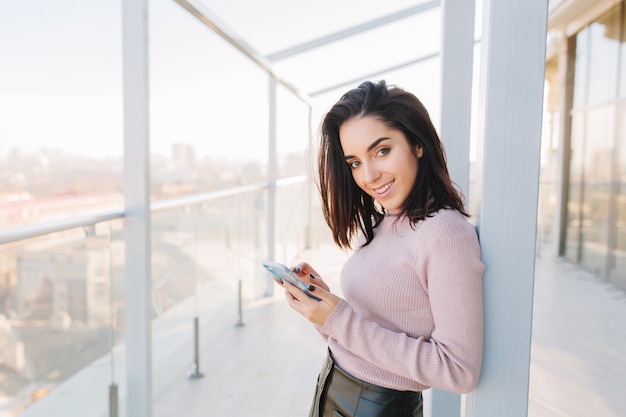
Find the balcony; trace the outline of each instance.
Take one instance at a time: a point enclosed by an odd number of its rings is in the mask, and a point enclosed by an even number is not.
[[[474,114],[471,100],[481,46],[474,25],[474,3],[465,1],[406,2],[405,8],[364,8],[356,20],[356,9],[342,15],[346,22],[335,22],[324,13],[328,34],[313,33],[313,40],[280,38],[280,48],[259,43],[256,49],[241,41],[240,32],[270,28],[264,19],[252,19],[233,30],[200,1],[148,2],[129,0],[97,12],[81,5],[71,10],[85,27],[107,20],[106,38],[81,43],[77,55],[98,60],[88,71],[59,71],[59,78],[72,78],[65,101],[36,96],[56,89],[42,70],[33,74],[21,88],[34,96],[0,92],[8,130],[18,125],[25,137],[65,136],[76,151],[102,156],[112,147],[113,156],[86,161],[48,149],[34,156],[18,148],[4,153],[0,176],[6,184],[19,185],[29,173],[24,167],[34,167],[38,194],[62,182],[79,191],[80,203],[70,193],[30,202],[20,191],[11,195],[21,201],[0,207],[0,290],[4,291],[0,321],[1,388],[0,415],[86,417],[144,417],[177,415],[276,416],[306,415],[325,346],[311,326],[289,309],[260,264],[266,258],[290,263],[306,257],[335,284],[345,254],[334,248],[320,214],[312,174],[314,123],[342,91],[363,79],[389,77],[423,97],[445,136],[451,174],[468,197],[470,209],[480,227],[487,262],[486,363],[479,390],[462,398],[434,390],[427,394],[427,416],[450,408],[469,416],[496,417],[498,406],[510,415],[586,415],[588,407],[607,417],[621,415],[626,406],[618,390],[626,364],[620,350],[626,339],[621,323],[626,315],[624,295],[576,268],[550,256],[544,235],[535,240],[537,199],[533,166],[538,172],[541,77],[525,69],[528,62],[543,63],[544,29],[531,18],[523,31],[482,28],[490,53],[480,72],[491,76],[480,88],[485,98],[483,119]],[[16,37],[46,56],[59,30],[48,30],[50,46],[39,25],[41,37],[33,41],[25,33]],[[496,21],[516,21],[513,6],[493,6],[489,16]],[[85,175],[108,171],[97,192],[81,181]],[[514,5],[534,16],[543,13],[542,4],[517,0]],[[412,42],[376,43],[383,33],[395,39],[429,39],[407,49]],[[28,20],[16,8],[0,14],[19,22]],[[222,15],[257,15],[223,6]],[[59,19],[45,19],[37,24],[72,24]],[[94,89],[92,98],[82,97],[85,85]],[[234,168],[229,163],[238,158],[248,161]],[[100,42],[97,55],[87,46]],[[481,137],[470,125],[482,124]],[[587,406],[579,407],[581,397],[589,398]],[[185,46],[171,35],[182,34]],[[509,56],[510,43],[520,46]]]

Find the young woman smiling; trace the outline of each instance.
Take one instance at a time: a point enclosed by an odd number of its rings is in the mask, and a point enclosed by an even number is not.
[[[297,287],[283,284],[289,305],[313,323],[328,345],[329,354],[320,374],[310,416],[354,416],[359,417],[422,416],[422,390],[434,387],[459,393],[471,391],[478,382],[482,360],[483,327],[482,306],[482,278],[484,267],[480,259],[480,248],[475,228],[467,220],[462,197],[451,182],[447,169],[443,146],[422,103],[410,92],[380,83],[366,82],[343,95],[325,116],[322,124],[318,167],[323,213],[338,246],[353,250],[341,272],[340,281],[344,299],[335,295],[313,267],[304,261],[292,269],[308,283],[320,301],[308,297]]]

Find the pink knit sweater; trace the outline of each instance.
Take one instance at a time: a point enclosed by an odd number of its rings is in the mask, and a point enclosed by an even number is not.
[[[484,267],[480,259],[480,250],[475,228],[458,211],[442,210],[412,227],[406,219],[396,222],[397,217],[388,214],[375,230],[375,237],[369,245],[355,251],[346,262],[341,273],[341,287],[344,296],[319,331],[327,341],[333,357],[340,367],[358,379],[397,390],[421,391],[431,386],[458,393],[471,391],[478,381],[482,360],[483,332],[482,297],[482,278]]]

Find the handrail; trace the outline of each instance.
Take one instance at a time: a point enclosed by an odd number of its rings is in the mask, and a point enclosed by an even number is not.
[[[168,199],[158,201],[151,203],[151,213],[168,210],[201,203],[208,201],[212,201],[224,198],[270,188],[271,183],[257,183],[253,184],[221,190],[213,191]],[[308,176],[296,176],[282,179],[276,181],[276,186],[279,187],[305,182]]]
[[[7,228],[0,231],[0,245],[19,241],[80,227],[84,227],[107,221],[118,219],[125,217],[124,211],[119,210],[115,211],[105,212],[99,214],[85,215],[70,218],[44,222],[28,225],[24,225]]]
[[[96,214],[86,215],[28,225],[15,226],[0,230],[0,245],[14,242],[81,227],[85,227],[108,221],[125,218],[127,214],[122,210],[114,210]],[[180,197],[151,202],[151,213],[172,209],[233,196],[250,192],[262,190],[270,187],[271,183],[260,183],[237,187]],[[307,180],[308,176],[294,176],[276,181],[277,187],[301,183]]]
[[[196,194],[180,197],[156,201],[151,203],[151,213],[164,211],[209,201],[211,201],[232,196],[260,190],[267,188],[269,184],[263,183],[250,185]]]

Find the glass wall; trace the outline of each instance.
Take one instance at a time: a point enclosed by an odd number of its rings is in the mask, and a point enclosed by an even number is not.
[[[150,2],[150,94],[152,199],[156,200],[238,186],[244,183],[267,182],[269,122],[269,82],[268,75],[178,4],[167,0]],[[306,118],[300,122],[306,124]]]
[[[623,59],[623,6],[619,5],[579,32],[576,36],[576,47],[571,136],[570,141],[571,153],[568,190],[565,256],[597,274],[618,281],[620,274],[622,237],[620,217],[624,214],[620,208],[621,194],[620,177],[624,161],[617,150],[623,149],[620,116],[620,92],[626,80],[620,73],[620,63]]]
[[[101,0],[86,2],[60,1],[31,4],[20,2],[0,2],[0,145],[0,228],[31,223],[100,210],[119,209],[123,206],[122,191],[122,98],[120,2]]]
[[[619,106],[617,112],[617,119],[618,121],[616,130],[617,140],[617,150],[619,151],[614,153],[617,161],[617,173],[618,183],[616,199],[615,228],[615,246],[613,250],[613,258],[609,265],[609,279],[622,287],[626,288],[626,101],[626,17],[620,23],[621,33],[619,87]]]

